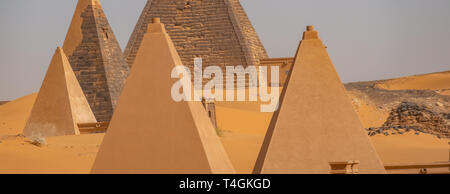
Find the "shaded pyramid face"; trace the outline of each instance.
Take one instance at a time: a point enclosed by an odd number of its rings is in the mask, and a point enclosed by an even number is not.
[[[162,24],[156,23],[149,25],[149,33],[145,34],[142,45],[130,74],[107,133],[102,144],[93,167],[92,173],[149,173],[154,174],[189,173],[234,173],[231,163],[201,102],[175,102],[171,96],[171,88],[177,80],[171,78],[172,69],[176,66],[183,65],[171,41]]]
[[[329,57],[325,47],[312,27],[308,27],[298,49],[297,54],[285,87],[280,98],[281,108],[274,114],[254,169],[254,173],[312,173],[329,174],[331,169],[329,162],[342,162],[360,160],[359,173],[385,173],[384,168],[374,148],[348,98],[344,87]]]
[[[267,54],[243,8],[238,0],[210,0],[206,1],[178,0],[169,1],[165,0],[148,0],[146,5],[125,50],[124,54],[129,65],[132,66],[142,42],[143,37],[147,29],[147,25],[151,23],[151,19],[156,17],[161,18],[161,22],[165,24],[167,31],[171,37],[184,65],[190,67],[193,72],[194,58],[199,57],[203,58],[203,68],[210,66],[219,66],[223,68],[226,66],[247,66],[259,64],[259,59],[268,58]]]
[[[97,122],[91,110],[66,56],[60,48],[58,48],[55,53],[49,67],[27,123],[23,132],[24,136],[33,137],[62,136],[67,135],[76,135],[80,133],[77,124],[84,123],[95,123]]]
[[[79,0],[73,17],[72,22],[66,37],[63,48],[67,55],[74,71],[93,111],[98,121],[110,121],[116,104],[119,97],[128,73],[129,69],[118,43],[104,13],[98,0]]]

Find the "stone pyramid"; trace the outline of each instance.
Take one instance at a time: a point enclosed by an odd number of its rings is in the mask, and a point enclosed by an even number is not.
[[[69,29],[64,43],[63,48],[67,55],[74,71],[90,105],[98,121],[110,121],[116,104],[119,97],[128,73],[129,69],[117,40],[116,39],[98,0],[79,0]]]
[[[344,87],[329,57],[325,47],[313,27],[309,26],[304,34],[296,55],[295,60],[280,98],[280,108],[274,115],[271,122],[255,166],[254,173],[270,174],[275,173],[309,173],[326,174],[331,172],[330,162],[339,162],[360,160],[359,172],[364,173],[385,173],[384,168],[371,142],[349,100]]]
[[[173,44],[165,30],[163,24],[156,23],[149,25],[149,31],[143,38],[142,46],[137,55],[135,64],[132,69],[114,115],[100,149],[93,167],[92,173],[100,174],[111,173],[136,173],[167,174],[178,173],[182,174],[189,173],[234,173],[231,163],[201,102],[175,102],[171,96],[171,88],[177,80],[170,77],[173,68],[182,64]],[[188,84],[188,82],[182,82],[183,85]]]
[[[143,37],[152,18],[159,17],[162,23],[166,24],[166,29],[172,39],[184,65],[190,67],[191,73],[193,70],[194,62],[194,58],[199,57],[203,58],[203,68],[210,66],[218,66],[223,68],[226,66],[247,66],[259,64],[259,59],[268,58],[266,51],[239,1],[237,0],[210,0],[206,1],[186,0],[148,0],[146,5],[125,50],[124,54],[129,65],[132,66],[142,42]]]
[[[82,123],[95,123],[97,122],[91,110],[87,101],[64,52],[58,47],[53,57],[42,85],[23,133],[25,136],[32,137],[62,136],[67,135],[76,135],[80,134],[77,124]]]

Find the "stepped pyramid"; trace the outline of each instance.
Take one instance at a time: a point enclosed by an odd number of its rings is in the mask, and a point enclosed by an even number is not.
[[[23,133],[25,136],[32,137],[62,136],[67,135],[76,135],[80,134],[77,124],[82,123],[95,123],[97,122],[91,110],[66,56],[62,50],[58,47],[53,57],[42,85]]]
[[[170,77],[173,67],[182,65],[181,61],[169,36],[165,31],[163,25],[155,20],[154,24],[149,25],[149,31],[143,38],[142,46],[137,55],[135,64],[132,69],[114,115],[100,149],[93,167],[92,173],[154,173],[158,174],[185,173],[234,173],[231,163],[201,102],[175,102],[171,96],[171,88],[177,80]],[[181,83],[184,85],[189,84],[189,80]]]
[[[237,0],[210,0],[206,1],[188,0],[148,0],[146,5],[125,50],[124,54],[129,65],[132,66],[142,42],[143,37],[152,18],[158,17],[166,25],[166,29],[172,39],[184,65],[190,67],[191,72],[193,72],[194,58],[199,57],[203,58],[203,68],[210,66],[219,66],[223,68],[226,66],[241,66],[259,65],[259,59],[268,58],[266,51],[239,1]]]
[[[129,70],[128,66],[123,56],[123,54],[98,0],[79,0],[69,29],[64,44],[63,48],[67,55],[74,71],[90,105],[98,121],[109,121],[119,97]]]
[[[326,174],[331,172],[330,162],[338,162],[360,160],[360,173],[385,173],[384,168],[372,144],[348,98],[344,87],[329,57],[325,47],[313,27],[309,26],[304,34],[296,55],[295,60],[280,98],[280,109],[274,114],[254,169],[254,173],[315,173]]]

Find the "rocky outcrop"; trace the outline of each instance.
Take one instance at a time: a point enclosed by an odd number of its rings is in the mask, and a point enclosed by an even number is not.
[[[402,134],[406,132],[413,131],[417,133],[426,133],[438,136],[439,137],[443,137],[450,138],[450,126],[448,122],[448,117],[449,113],[438,113],[431,111],[428,107],[414,103],[410,102],[403,102],[397,107],[392,110],[389,117],[382,127],[376,128],[368,128],[369,134],[371,136],[378,134],[383,134],[387,135],[392,134]]]

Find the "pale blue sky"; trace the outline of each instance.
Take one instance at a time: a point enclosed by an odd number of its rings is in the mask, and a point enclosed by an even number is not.
[[[383,79],[416,74],[450,70],[450,0],[241,0],[266,49],[271,57],[286,57],[293,56],[306,25],[315,25],[329,52],[339,74],[344,82]],[[76,0],[0,0],[0,100],[9,100],[38,91],[55,48],[62,45],[76,5]],[[146,0],[101,0],[104,10],[123,50],[126,45]]]

